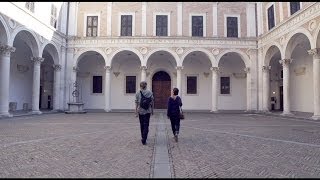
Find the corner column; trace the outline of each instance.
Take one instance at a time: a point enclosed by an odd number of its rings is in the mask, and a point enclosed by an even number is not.
[[[57,111],[59,110],[59,106],[60,92],[59,94],[60,90],[60,81],[61,69],[61,65],[57,64],[55,64],[54,66],[53,64],[54,72],[54,88],[53,95],[54,99],[53,106],[53,111]]]
[[[183,66],[178,66],[176,67],[177,71],[177,87],[179,90],[180,98],[182,95],[182,88],[181,75],[181,71],[183,68]]]
[[[146,66],[142,66],[140,67],[141,71],[141,81],[146,81],[146,73],[147,67]]]
[[[111,102],[110,104],[111,100],[111,68],[110,66],[106,66],[104,67],[106,71],[105,74],[105,84],[104,82],[105,88],[105,106],[104,110],[107,112],[110,112],[111,110]]]
[[[309,55],[313,55],[313,80],[314,100],[314,114],[312,117],[312,119],[316,120],[320,120],[320,77],[320,48],[316,48],[308,51]]]
[[[292,59],[284,59],[279,61],[280,63],[283,67],[283,102],[284,100],[283,104],[284,108],[282,115],[290,115],[292,114],[290,110],[290,101],[289,86],[290,88],[289,79],[290,75],[289,66],[292,61]]]
[[[44,58],[40,57],[31,57],[31,60],[34,64],[33,79],[33,83],[32,100],[32,114],[42,114],[42,113],[39,109],[39,104],[40,86],[40,66],[41,64],[44,60]]]
[[[0,117],[12,117],[12,116],[9,112],[9,89],[10,71],[10,56],[12,52],[15,52],[15,48],[7,45],[1,45],[0,48],[0,94]]]
[[[210,113],[211,112],[218,112],[218,106],[217,108],[218,98],[218,83],[217,78],[218,80],[219,67],[211,67],[210,69],[212,72],[212,105]]]
[[[246,73],[246,82],[247,86],[246,90],[247,92],[246,91],[247,99],[247,107],[246,111],[248,112],[252,111],[251,100],[251,76],[250,69],[251,68],[248,67],[244,68],[244,72]]]
[[[263,111],[265,112],[269,112],[269,99],[270,91],[269,93],[270,89],[269,75],[269,71],[271,68],[271,66],[264,66],[262,67],[263,77]]]

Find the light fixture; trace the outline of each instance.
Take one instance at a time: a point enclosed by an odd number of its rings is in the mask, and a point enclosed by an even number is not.
[[[274,94],[275,94],[275,91],[271,92]]]

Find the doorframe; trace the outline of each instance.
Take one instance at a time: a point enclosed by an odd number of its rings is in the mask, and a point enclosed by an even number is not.
[[[173,89],[173,77],[172,79],[173,75],[169,72],[167,72],[169,71],[163,68],[157,68],[153,70],[150,74],[150,83],[151,81],[150,86],[150,88],[153,93],[152,85],[153,87],[153,79],[152,81],[154,74],[155,74],[160,71],[164,71],[165,72],[170,76],[171,84],[171,89]]]

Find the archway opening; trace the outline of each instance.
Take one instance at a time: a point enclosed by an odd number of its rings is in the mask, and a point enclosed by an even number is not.
[[[155,73],[152,78],[152,88],[154,99],[154,103],[155,109],[166,109],[167,107],[167,103],[168,99],[171,94],[171,79],[168,73],[164,71],[159,71]]]
[[[53,64],[54,66],[54,61],[52,55],[50,55],[50,54],[46,48],[45,48],[42,56],[44,59],[45,60],[41,63],[40,78],[40,84],[39,103],[39,108],[42,110],[52,110],[53,108],[53,99],[54,73]]]

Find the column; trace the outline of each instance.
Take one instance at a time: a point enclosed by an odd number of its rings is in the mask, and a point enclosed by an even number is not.
[[[183,23],[181,22],[183,22],[182,17],[182,13],[183,15],[182,10],[182,2],[177,2],[177,36],[182,36],[182,27]]]
[[[212,72],[212,103],[211,112],[217,112],[218,110],[217,104],[218,100],[218,86],[217,81],[218,83],[217,78],[218,80],[219,67],[211,67],[210,69]]]
[[[111,32],[112,28],[112,2],[107,2],[107,36],[111,36],[112,30]]]
[[[289,65],[292,61],[292,59],[284,59],[279,61],[280,63],[283,67],[283,102],[284,100],[283,104],[284,108],[282,115],[291,115],[292,113],[290,111],[290,101],[289,88],[290,86],[289,81],[290,73],[289,69]]]
[[[248,2],[246,10],[247,18],[247,37],[255,37],[256,35],[256,23],[255,16],[256,18],[255,11],[255,3],[251,2]]]
[[[53,98],[54,98],[53,101],[54,101],[53,104],[53,111],[57,111],[59,110],[60,94],[60,81],[61,69],[61,65],[57,64],[55,64],[53,65],[54,71],[54,81]]]
[[[10,115],[9,112],[9,89],[10,71],[10,57],[11,53],[15,51],[15,49],[16,48],[5,45],[1,45],[0,48],[0,117],[12,117],[11,113]]]
[[[262,3],[264,2],[257,2],[257,22],[258,26],[257,29],[258,27],[258,32],[257,36],[261,35],[262,33],[263,35],[263,18]]]
[[[79,70],[80,70],[78,66],[74,66],[73,69],[71,77],[71,83],[75,83],[77,80],[77,72],[79,72]]]
[[[142,66],[140,67],[141,71],[141,81],[146,81],[146,73],[147,67],[146,66]]]
[[[218,36],[217,31],[217,26],[218,28],[217,23],[218,12],[217,5],[218,3],[217,2],[213,2],[213,9],[212,11],[213,15],[212,13],[213,21],[213,25],[212,23],[213,27],[213,37],[217,37]]]
[[[111,74],[110,76],[111,72],[111,68],[110,66],[106,66],[104,67],[106,71],[105,74],[105,84],[104,82],[105,88],[105,106],[104,110],[107,112],[110,112],[111,110]]]
[[[278,2],[279,4],[279,12],[280,24],[282,22],[284,18],[283,15],[283,2]]]
[[[183,68],[183,66],[178,66],[176,67],[177,71],[177,87],[179,90],[179,94],[181,98],[182,95],[182,88],[181,75],[181,71]]]
[[[312,117],[312,119],[316,120],[320,120],[320,82],[319,83],[320,79],[320,48],[316,48],[308,51],[309,55],[313,55],[313,82],[314,98],[313,96],[314,102],[314,114]]]
[[[251,68],[248,67],[244,68],[244,70],[246,74],[246,82],[247,86],[246,90],[247,92],[246,91],[247,99],[247,107],[246,111],[248,112],[252,111],[251,100],[251,78],[250,69]]]
[[[265,112],[269,112],[269,105],[270,99],[269,101],[270,91],[269,93],[270,89],[269,85],[270,87],[269,71],[271,68],[271,66],[264,66],[262,67],[263,75],[263,111]]]
[[[142,2],[142,34],[140,35],[145,36],[146,36],[146,14],[147,2]]]
[[[31,61],[33,61],[34,65],[33,78],[33,82],[32,99],[32,114],[42,114],[42,113],[39,109],[39,105],[40,87],[40,66],[41,64],[44,60],[44,58],[40,57],[31,57]]]

